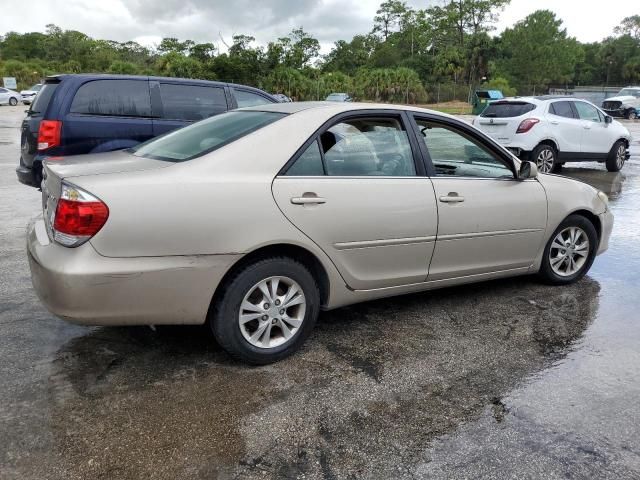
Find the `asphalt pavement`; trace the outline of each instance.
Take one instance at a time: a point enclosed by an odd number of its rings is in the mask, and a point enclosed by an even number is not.
[[[573,164],[562,173],[589,183],[609,194],[615,222],[609,251],[597,258],[588,276],[567,288],[546,286],[529,277],[482,283],[377,301],[323,313],[313,334],[299,353],[279,363],[264,367],[248,367],[229,359],[202,327],[134,328],[85,327],[68,324],[47,312],[37,299],[31,285],[24,245],[25,225],[40,211],[40,192],[17,182],[14,171],[18,160],[20,123],[24,107],[0,107],[0,479],[122,479],[305,478],[309,479],[554,478],[640,479],[640,242],[640,121],[625,123],[633,133],[632,157],[621,173],[609,173],[598,163]]]

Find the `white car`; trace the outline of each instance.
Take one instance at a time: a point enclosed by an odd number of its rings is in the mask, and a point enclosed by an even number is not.
[[[571,97],[541,96],[543,97],[517,97],[504,99],[490,103],[480,116],[473,120],[473,125],[492,137],[522,159],[535,162],[541,173],[559,172],[565,162],[594,161],[605,163],[607,170],[611,172],[619,171],[629,157],[628,149],[631,138],[629,131],[620,123],[589,102]]]
[[[637,118],[640,110],[640,87],[625,87],[614,97],[607,98],[602,105],[604,111],[608,114],[615,117],[622,117],[633,120]]]
[[[17,105],[21,97],[19,93],[9,89],[0,87],[0,105],[5,105],[7,104],[13,106]]]
[[[38,84],[34,85],[30,88],[26,90],[22,90],[20,93],[22,102],[26,105],[31,104],[36,95],[42,87],[42,84]]]

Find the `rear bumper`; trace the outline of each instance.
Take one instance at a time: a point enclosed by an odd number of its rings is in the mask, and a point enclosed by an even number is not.
[[[170,256],[166,257],[110,258],[99,255],[89,242],[76,248],[66,248],[49,241],[43,220],[39,218],[27,227],[27,248],[33,286],[42,303],[54,314],[70,322],[90,325],[204,324],[213,294],[223,276],[241,255]]]
[[[36,182],[34,178],[33,172],[31,168],[21,164],[16,168],[16,172],[19,182],[30,186],[39,187],[39,185],[36,185]]]
[[[600,221],[601,227],[601,236],[598,250],[597,254],[604,253],[608,248],[609,244],[609,240],[612,232],[614,220],[614,215],[608,210],[598,216]]]

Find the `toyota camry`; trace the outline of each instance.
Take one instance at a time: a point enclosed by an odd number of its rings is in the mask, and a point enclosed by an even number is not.
[[[71,322],[97,325],[208,324],[219,344],[233,356],[249,363],[262,364],[279,360],[299,348],[312,331],[318,312],[372,299],[509,276],[532,274],[558,287],[578,280],[588,271],[596,255],[606,250],[613,223],[606,195],[584,183],[556,175],[538,174],[535,164],[522,161],[477,129],[451,116],[407,106],[320,102],[268,104],[224,113],[123,151],[46,160],[42,181],[43,216],[31,222],[26,239],[34,289],[51,313]]]

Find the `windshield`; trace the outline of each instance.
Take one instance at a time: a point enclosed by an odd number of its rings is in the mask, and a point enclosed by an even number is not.
[[[639,97],[640,99],[640,89],[636,89],[624,88],[615,96],[632,96]]]
[[[203,155],[241,138],[285,116],[283,113],[254,111],[234,111],[218,115],[141,144],[131,149],[135,156],[175,162],[187,161]]]
[[[44,113],[59,83],[46,83],[40,90],[36,96],[35,99],[30,108],[29,113],[32,114]]]
[[[328,96],[326,100],[343,100],[345,97],[346,99],[346,94],[332,94]]]
[[[42,85],[40,84],[36,84],[29,88],[29,91],[34,91],[38,92],[41,89]]]

